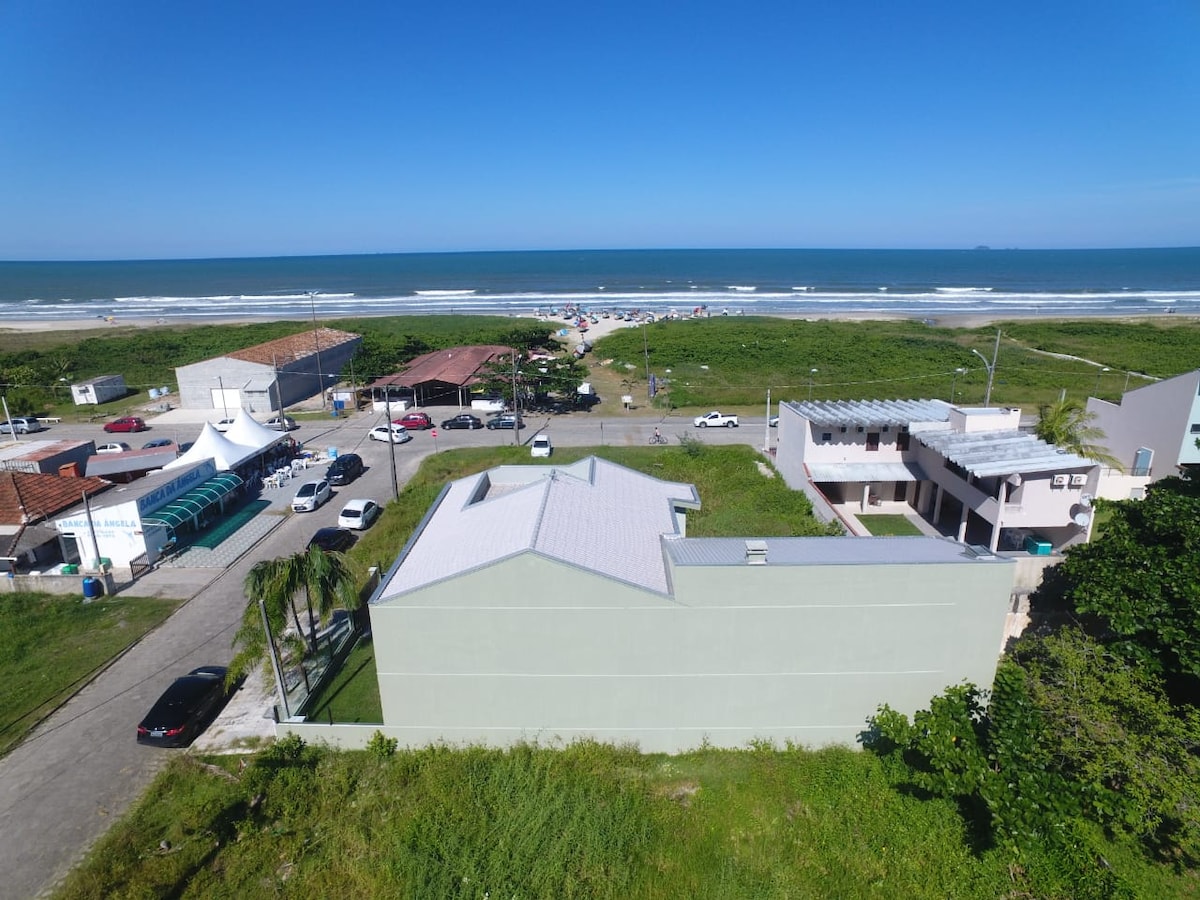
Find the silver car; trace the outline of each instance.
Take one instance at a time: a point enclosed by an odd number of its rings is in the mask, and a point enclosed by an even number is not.
[[[292,502],[292,511],[297,512],[307,512],[314,511],[331,498],[331,488],[327,479],[321,479],[307,482],[300,486]]]
[[[24,434],[43,431],[45,428],[35,417],[17,417],[15,416],[11,418],[11,423],[7,420],[0,419],[0,433],[10,433],[14,431],[19,434]]]

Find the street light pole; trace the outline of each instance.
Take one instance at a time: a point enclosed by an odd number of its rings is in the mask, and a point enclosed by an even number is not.
[[[324,379],[321,362],[318,329],[315,308],[315,296],[317,292],[311,290],[307,292],[310,302],[310,307],[312,319],[318,381],[318,386],[322,404],[322,410],[326,409],[326,402],[324,384]]]
[[[1094,390],[1094,396],[1099,396],[1099,393],[1102,375],[1110,371],[1109,367],[1105,366],[1098,371],[1095,389]]]
[[[769,453],[770,449],[770,429],[771,407],[771,390],[768,386],[766,398],[766,420],[763,449],[764,453]]]
[[[644,347],[645,370],[648,396],[648,401],[653,398],[649,395],[650,388],[650,374],[648,348],[648,337],[646,329],[646,319],[643,317],[641,325]]]
[[[811,401],[813,392],[815,374],[817,374],[818,370],[817,368],[810,368],[810,382],[808,396],[808,400]]]
[[[978,350],[972,349],[972,353],[979,357],[984,364],[988,374],[984,403],[985,407],[990,407],[990,400],[992,389],[995,369],[997,362],[1001,331],[998,329],[995,342],[992,359],[990,363]]]

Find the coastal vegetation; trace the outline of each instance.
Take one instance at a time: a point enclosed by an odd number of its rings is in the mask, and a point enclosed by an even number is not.
[[[619,330],[597,342],[587,361],[603,397],[614,398],[626,393],[644,396],[647,373],[659,381],[658,408],[727,406],[758,410],[769,389],[779,399],[943,398],[971,404],[983,401],[997,327],[1002,333],[993,386],[993,402],[1036,409],[1065,395],[1081,400],[1090,395],[1116,400],[1123,390],[1191,370],[1200,356],[1200,324],[1189,320],[1111,321],[1022,320],[975,328],[944,327],[911,320],[879,321],[805,320],[739,316],[657,323]],[[98,331],[7,333],[5,352],[0,353],[0,381],[13,413],[71,412],[67,383],[120,370],[134,394],[98,411],[124,412],[124,407],[144,400],[148,388],[173,384],[175,366],[195,362],[310,328],[304,321],[230,325],[166,325],[144,328],[122,325]],[[343,378],[363,385],[429,350],[480,342],[528,349],[552,345],[551,323],[525,318],[469,316],[400,316],[333,320],[325,325],[364,335],[363,346]]]
[[[1001,331],[991,400],[995,404],[1027,407],[1032,411],[1065,395],[1081,400],[1094,395],[1116,400],[1123,390],[1194,369],[1200,354],[1200,326],[1195,323],[1129,323],[1106,320],[1085,322],[1024,321],[970,329],[937,327],[914,321],[813,321],[759,317],[718,318],[659,323],[617,331],[596,343],[595,359],[608,360],[616,381],[644,382],[646,370],[667,381],[655,403],[661,407],[715,406],[760,408],[769,387],[775,400],[822,400],[939,398],[967,404],[983,404],[997,330]]]
[[[864,745],[885,762],[890,779],[902,788],[954,802],[980,844],[1002,848],[1023,868],[1049,856],[1057,860],[1053,870],[1060,887],[1037,896],[1110,897],[1165,896],[1142,888],[1109,854],[1115,845],[1180,872],[1195,892],[1194,871],[1200,860],[1200,657],[1197,636],[1200,614],[1200,482],[1170,477],[1151,486],[1144,500],[1105,503],[1109,516],[1103,537],[1071,550],[1034,596],[1034,627],[1010,648],[989,691],[968,684],[951,686],[911,719],[883,705],[862,737]]]

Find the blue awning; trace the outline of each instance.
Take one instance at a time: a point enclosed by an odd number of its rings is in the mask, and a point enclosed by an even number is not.
[[[173,530],[183,523],[191,520],[211,507],[220,503],[222,499],[238,489],[244,482],[241,477],[230,471],[218,474],[173,500],[159,509],[142,517],[143,524],[156,524]]]

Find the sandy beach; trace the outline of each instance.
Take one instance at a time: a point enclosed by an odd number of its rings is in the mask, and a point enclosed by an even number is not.
[[[290,317],[233,317],[216,320],[201,320],[190,317],[130,318],[87,318],[52,320],[10,320],[0,324],[0,330],[31,333],[94,331],[193,326],[210,324],[227,325],[243,325],[286,320]],[[1148,321],[1167,323],[1196,321],[1198,317],[1165,313],[1160,314],[1067,316],[1014,314],[1000,316],[992,314],[955,313],[920,319],[933,327],[971,329],[983,327],[1002,321],[1068,321],[1093,320],[1130,323]],[[810,321],[890,321],[919,320],[912,316],[871,312],[842,312],[834,314],[805,314],[789,315],[771,314],[764,317]],[[623,327],[635,327],[638,323],[610,318],[589,325],[587,339],[594,341]],[[543,321],[555,332],[567,328],[573,344],[581,334],[566,321],[558,317],[547,317],[531,313],[520,317]],[[353,316],[352,318],[376,318],[371,316]]]

